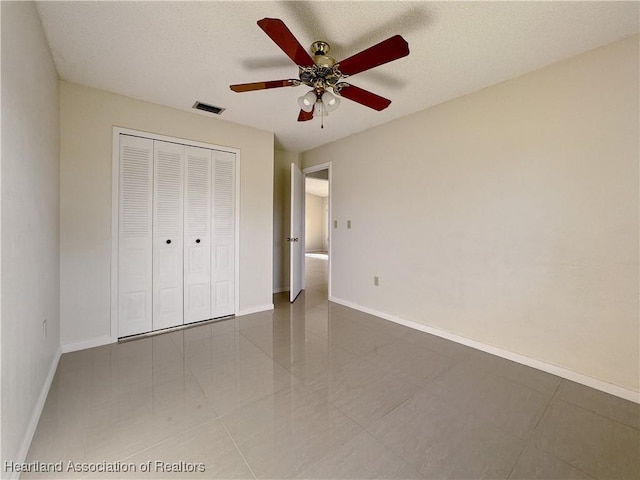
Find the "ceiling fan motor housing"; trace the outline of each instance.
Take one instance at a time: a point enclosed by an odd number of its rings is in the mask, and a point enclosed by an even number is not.
[[[313,56],[314,65],[310,67],[299,66],[299,76],[301,83],[316,89],[319,95],[328,87],[333,87],[339,81],[342,76],[336,66],[336,60],[328,55],[330,48],[329,44],[324,41],[316,41],[311,46],[311,52]]]
[[[320,40],[319,41],[315,41],[311,46],[311,51],[312,55],[316,56],[320,55],[323,56],[327,56],[330,50],[330,46],[326,41]]]

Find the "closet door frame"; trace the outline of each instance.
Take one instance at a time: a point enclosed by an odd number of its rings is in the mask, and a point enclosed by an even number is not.
[[[118,288],[119,218],[119,196],[120,134],[196,147],[231,153],[235,154],[235,201],[234,264],[234,287],[235,291],[234,306],[234,315],[239,313],[239,275],[240,267],[239,263],[240,233],[240,172],[241,158],[239,149],[213,144],[156,134],[148,132],[119,127],[113,127],[112,146],[112,186],[111,219],[111,267],[110,316],[111,320],[110,333],[111,341],[115,343],[119,340],[118,323]]]

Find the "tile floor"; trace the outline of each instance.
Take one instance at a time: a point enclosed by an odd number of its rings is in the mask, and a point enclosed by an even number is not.
[[[21,478],[352,478],[417,479],[421,478],[640,479],[640,406],[514,363],[326,301],[326,260],[307,258],[307,289],[292,306],[284,293],[275,296],[275,310],[144,339],[71,353],[62,357],[28,456],[28,461],[63,462],[63,473],[23,474]],[[70,460],[82,471],[82,464],[121,468],[117,473],[68,471]],[[183,472],[196,466],[205,472]]]

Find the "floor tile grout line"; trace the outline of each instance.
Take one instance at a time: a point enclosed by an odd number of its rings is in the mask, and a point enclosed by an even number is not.
[[[452,364],[449,368],[430,379],[428,383],[433,381],[440,377],[457,366],[469,360],[468,356],[462,359],[458,359],[452,356],[447,355],[419,344],[415,344],[407,340],[403,337],[396,337],[369,326],[364,322],[352,320],[360,325],[364,326],[370,330],[390,336],[397,342],[399,340],[403,342],[409,343],[423,349],[450,359],[459,360],[454,364]],[[495,373],[495,375],[507,381],[530,389],[544,395],[548,393],[528,384],[514,380],[503,374]],[[640,430],[635,427],[606,416],[587,408],[585,408],[565,399],[566,402],[590,412],[636,430]],[[563,379],[560,380],[550,398],[549,402],[553,399]],[[250,337],[244,337],[266,354],[269,355],[249,338]],[[546,411],[546,407],[545,410],[533,429],[534,430]],[[286,367],[276,360],[272,360],[281,366],[286,369]],[[368,359],[370,355],[362,358]],[[342,317],[349,320],[346,316]]]
[[[268,356],[273,363],[279,366],[288,372],[296,381],[291,384],[287,385],[280,389],[275,391],[271,394],[279,392],[285,389],[290,387],[296,383],[300,383],[304,384],[304,382],[301,378],[296,375],[284,365],[283,365],[277,360],[272,357],[249,338],[240,333],[243,337],[257,348],[263,353]],[[265,397],[261,397],[261,399],[264,398],[269,395],[265,395]]]
[[[530,438],[532,439],[538,427],[555,398],[556,394],[559,389],[562,382],[562,379],[558,384],[554,390],[547,403],[543,411],[538,420],[531,430],[531,434]]]
[[[327,404],[334,408],[343,415],[358,426],[362,431],[366,431],[366,428],[362,425],[357,420],[353,418],[349,415],[327,398],[326,400]]]
[[[534,443],[535,433],[539,425],[542,421],[546,413],[554,400],[566,403],[574,407],[623,426],[626,426],[633,429],[633,427],[623,424],[605,416],[581,407],[561,398],[556,398],[556,395],[565,379],[561,379],[561,380],[556,387],[540,417],[532,429],[528,439],[526,441],[525,447],[518,458],[507,478],[509,479],[515,467],[525,449],[530,446],[552,457],[558,461],[594,479],[598,479],[595,476],[568,462],[548,451],[544,449],[539,449]]]
[[[619,425],[625,426],[635,430],[638,430],[634,427],[594,411],[589,408],[583,407],[571,401],[561,398],[561,389],[563,380],[561,379],[555,386],[552,393],[543,395],[548,400],[542,409],[539,417],[533,426],[529,431],[529,434],[522,438],[523,442],[523,447],[510,470],[509,475],[512,475],[515,470],[515,467],[521,459],[528,447],[532,448],[547,455],[568,466],[587,475],[589,478],[593,478],[591,475],[574,466],[542,448],[535,445],[536,439],[540,437],[539,432],[540,434],[547,423],[541,423],[552,407],[559,402],[564,402],[566,406],[570,406],[582,411],[590,413]],[[167,438],[160,440],[149,446],[148,445],[136,452],[124,458],[124,460],[129,459],[141,453],[172,441],[173,439],[178,438],[182,435],[187,435],[194,430],[203,426],[211,423],[215,420],[220,420],[220,424],[222,424],[226,432],[232,440],[244,461],[254,478],[256,478],[255,473],[247,461],[235,440],[231,435],[229,430],[224,422],[222,418],[212,406],[211,415],[207,415],[205,421],[191,426],[180,432],[171,434]],[[350,437],[350,439],[357,437],[360,433],[365,432],[377,442],[381,442],[370,431],[333,404],[328,401],[328,397],[323,393],[326,389],[322,388],[318,389],[304,383],[303,379],[289,371],[292,378],[296,380],[293,384],[289,384],[274,392],[266,394],[256,399],[251,399],[246,405],[253,404],[262,401],[266,398],[276,395],[285,390],[295,388],[295,384],[300,383],[302,387],[308,388],[318,395],[325,405],[329,405],[337,411],[342,413],[346,418],[353,420],[354,426],[358,426],[361,431]],[[473,362],[474,356],[465,355],[464,357],[457,356],[455,357],[442,354],[439,352],[417,344],[413,344],[428,351],[449,358],[453,360],[451,366],[435,377],[438,378],[457,366],[463,363]],[[234,332],[234,335],[244,337],[249,343],[253,345],[261,352],[271,359],[274,365],[280,365],[283,369],[288,370],[285,366],[277,361],[263,349],[257,346],[257,344],[248,337],[243,335],[238,327]],[[206,380],[206,378],[199,379],[192,369],[196,367],[197,363],[187,363],[185,360],[185,370],[190,373],[199,387],[204,393],[206,400],[208,398],[202,386],[202,380]],[[387,412],[379,419],[370,425],[375,425],[378,421],[382,419],[407,403],[420,392],[424,390],[424,387],[419,387],[418,390],[405,400],[400,403]],[[505,376],[495,373],[496,376],[502,378],[510,384],[519,385],[540,393],[538,390],[527,385],[522,384]],[[176,338],[171,337],[173,350],[177,349],[180,354],[180,346],[175,342]],[[381,335],[385,335],[389,337],[393,337],[393,335],[370,327],[370,329],[378,331]],[[367,327],[366,322],[361,323],[353,319],[353,322],[357,323],[359,328]],[[517,438],[519,437],[499,427],[493,427]],[[369,358],[362,358],[358,356],[355,361],[361,360],[371,364]],[[186,351],[184,346],[181,357],[186,359]],[[235,408],[232,412],[228,412],[227,415],[237,411],[244,406]],[[307,307],[301,315],[307,315],[308,309]],[[343,440],[341,446],[350,441],[350,440]],[[395,341],[406,340],[395,337]],[[256,469],[259,467],[259,463],[255,462]],[[295,314],[294,319],[298,319],[299,315]],[[395,456],[401,457],[390,449]],[[349,316],[345,315],[346,320],[350,320]],[[316,306],[306,306],[310,308],[316,308]],[[500,371],[509,372],[500,368]],[[245,449],[247,448],[245,443],[243,443]],[[280,308],[287,308],[287,305]],[[470,415],[473,413],[466,412]],[[262,321],[262,317],[258,320]],[[261,339],[256,337],[258,341]],[[402,381],[406,383],[404,380],[398,379]],[[217,415],[214,419],[213,415]],[[324,341],[327,339],[323,337]],[[439,398],[435,395],[432,396]],[[312,465],[316,463],[315,461]]]
[[[458,360],[456,364],[451,366],[447,371],[452,370],[450,369],[460,364],[469,360],[469,355],[465,355],[464,358],[460,359],[456,358],[456,356],[452,356],[445,354],[426,346],[416,343],[410,341],[404,336],[397,337],[397,336],[387,333],[369,326],[365,324],[367,322],[361,322],[357,320],[353,320],[355,322],[365,326],[372,330],[375,330],[381,333],[384,333],[389,336],[393,337],[397,341],[393,343],[395,343],[399,340],[416,346],[428,351],[453,360]],[[493,373],[497,376],[503,379],[508,381],[530,389],[544,395],[548,394],[548,392],[543,390],[513,379],[503,374]],[[551,396],[555,395],[558,387],[563,380],[560,377],[560,381],[554,390]],[[493,355],[486,352],[480,350],[475,349],[473,350],[491,355]],[[619,422],[617,422],[623,424],[635,429],[636,428],[632,426]],[[424,333],[414,329],[411,330],[415,330],[415,332]],[[407,333],[411,334],[415,333],[412,331]],[[380,317],[375,317],[383,320],[385,320]],[[516,364],[517,362],[508,361]],[[553,376],[551,373],[547,375]],[[590,411],[592,410],[586,409],[584,409]],[[593,413],[599,413],[591,411]],[[612,419],[610,419],[616,421],[618,420]],[[343,317],[348,319],[346,316]],[[573,405],[580,406],[575,404]],[[441,374],[437,375],[440,376]]]
[[[609,421],[622,427],[630,429],[640,433],[640,429],[634,427],[625,423],[619,421],[610,417],[594,411],[584,407],[565,399],[561,398],[557,398],[557,401],[565,403],[581,410],[592,414],[598,417]]]
[[[425,478],[421,473],[418,468],[413,465],[408,461],[403,458],[373,435],[372,433],[365,429],[365,433],[371,438],[379,445],[385,449],[388,452],[400,460],[406,465],[413,469],[423,478]]]
[[[189,433],[197,429],[216,421],[216,420],[220,420],[220,417],[216,417],[203,422],[199,423],[181,431],[174,434],[166,438],[146,446],[143,448],[118,459],[114,460],[118,462],[123,462],[136,456],[159,446],[167,443],[181,436]]]
[[[591,479],[596,480],[598,479],[590,474],[562,459],[545,450],[538,448],[533,442],[533,435],[530,435],[528,439],[524,440],[525,444],[523,449],[506,479],[510,479],[514,469],[521,457],[525,450],[530,447],[540,451],[541,452],[568,466],[573,469],[579,471]]]
[[[327,403],[336,409],[344,415],[351,420],[363,430],[368,432],[368,428],[350,415],[344,411],[332,401],[327,398]],[[387,412],[386,412],[379,418],[374,421],[372,425],[376,423],[396,409],[410,400],[416,396],[421,390],[419,387],[418,390],[412,394],[407,398]],[[360,386],[363,386],[378,380],[380,379],[378,378],[367,381]],[[407,385],[414,386],[412,385],[407,383]]]
[[[217,416],[216,418],[221,418],[219,413],[211,401],[204,388],[200,380],[189,364],[185,357],[184,362],[185,366],[195,381],[203,395]]]
[[[245,457],[237,443],[229,431],[225,423],[221,420],[220,422],[225,430],[227,434],[232,441],[236,449],[240,455],[246,465],[249,469],[252,475],[254,480],[257,480],[257,477],[255,473],[249,464],[249,463]]]
[[[261,401],[266,398],[282,391],[286,389],[291,387],[297,383],[301,383],[301,380],[286,369],[282,365],[278,364],[281,368],[286,370],[297,381],[292,383],[284,385],[280,388],[271,392],[255,398],[246,403],[236,407],[229,411],[221,415],[215,407],[212,401],[195,374],[193,374],[196,381],[203,392],[205,397],[211,406],[218,416],[216,417],[219,419],[232,413],[239,409],[251,404]],[[244,337],[264,354],[267,353],[262,350],[249,339]],[[269,357],[275,364],[276,362]]]
[[[591,409],[587,408],[576,403],[568,399],[558,397],[556,400],[564,402],[582,410],[586,411],[598,416],[609,420],[622,426],[627,427],[640,432],[640,424],[638,428],[633,426],[615,419]],[[640,404],[634,404],[638,410],[640,416]],[[565,381],[563,378],[561,383]],[[609,394],[604,393],[608,396]]]
[[[422,390],[423,389],[419,389],[411,395],[406,399],[397,405],[387,412],[374,422],[368,427],[363,427],[364,430],[371,435],[371,434],[368,429],[379,422],[384,418],[389,415],[393,412],[400,408],[407,403],[415,398]]]
[[[455,368],[460,365],[464,360],[460,361],[456,361],[449,366],[449,367],[444,369],[440,372],[435,375],[431,378],[428,379],[422,387],[424,389],[434,382],[438,380],[442,377],[450,372]],[[456,360],[448,357],[444,357],[452,360]]]
[[[565,380],[561,380],[555,388],[538,420],[530,432],[529,438],[527,439],[524,447],[518,458],[514,464],[507,478],[510,478],[517,463],[524,452],[525,449],[531,445],[532,447],[537,449],[534,438],[535,438],[538,427],[542,421],[545,415],[552,403],[555,398],[556,394],[559,389],[561,384]],[[583,473],[586,473],[572,465],[566,462],[565,462],[546,450],[540,449],[540,451],[553,457],[568,465],[573,468],[577,469]]]
[[[564,460],[548,452],[541,450],[540,451],[542,452],[548,455],[549,455],[558,461],[582,473],[588,477],[594,480],[598,480],[596,479],[598,478],[584,471],[580,468],[576,466],[571,464]],[[535,446],[532,448],[536,448]]]
[[[233,409],[228,411],[221,415],[219,413],[218,419],[222,420],[222,418],[227,416],[241,409],[258,402],[262,401],[266,398],[273,396],[289,388],[292,388],[295,383],[293,384],[286,385],[279,389],[274,391],[252,399],[245,403],[238,405],[236,405]]]
[[[503,374],[497,373],[493,373],[498,377],[504,380],[519,386],[523,387],[541,394],[542,395],[549,395],[550,399],[555,395],[555,392],[560,384],[562,379],[561,378],[554,390],[550,395],[548,391],[546,392],[520,381],[512,379],[507,376]],[[547,374],[551,376],[553,374]]]
[[[324,460],[328,457],[341,450],[346,443],[353,441],[358,437],[362,435],[366,435],[370,438],[388,453],[394,456],[404,464],[412,468],[414,466],[401,457],[388,447],[382,443],[368,431],[362,427],[362,431],[358,433],[340,445],[337,446],[312,463],[294,478],[305,478],[304,473],[310,470],[310,469]],[[415,473],[419,473],[417,469]]]
[[[514,462],[507,476],[505,478],[510,479],[513,472],[524,452],[527,448],[529,445],[530,440],[531,442],[531,436],[529,439],[523,442],[523,446],[520,452]]]

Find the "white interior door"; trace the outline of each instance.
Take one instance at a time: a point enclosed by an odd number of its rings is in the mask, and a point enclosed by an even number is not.
[[[123,337],[152,330],[152,242],[153,140],[125,135],[119,135],[118,231],[118,336]]]
[[[184,249],[184,323],[191,323],[211,318],[211,196],[212,171],[211,162],[211,150],[197,147],[185,147],[185,224]]]
[[[212,238],[212,311],[211,318],[215,318],[235,314],[235,173],[236,158],[235,153],[212,150],[213,183],[212,208],[213,213]]]
[[[170,142],[154,141],[154,170],[153,267],[153,330],[157,330],[184,324],[183,307],[183,204],[184,146]]]
[[[297,297],[304,287],[304,240],[303,236],[304,206],[304,176],[300,169],[292,162],[291,167],[291,222],[290,235],[288,239],[290,247],[290,302],[294,302]]]

